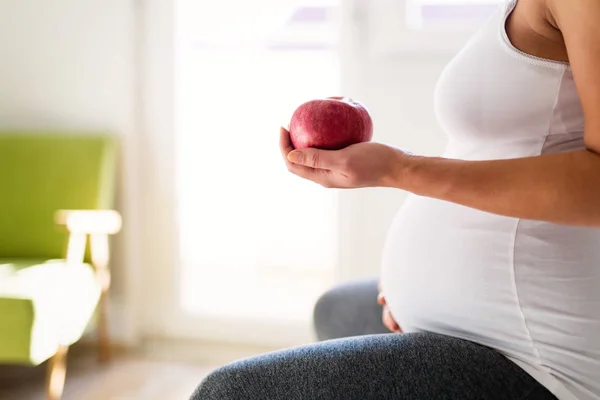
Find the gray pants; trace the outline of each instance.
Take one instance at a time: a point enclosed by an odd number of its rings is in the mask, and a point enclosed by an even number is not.
[[[557,400],[554,396],[511,361],[493,350],[465,340],[429,333],[389,334],[381,321],[381,309],[376,303],[377,281],[370,281],[342,285],[324,294],[316,305],[314,316],[317,335],[321,342],[241,360],[217,369],[204,379],[192,396],[190,400],[397,400]]]
[[[378,334],[387,334],[391,332],[382,324],[382,307],[377,303],[378,287],[378,280],[366,280],[343,284],[332,289],[322,295],[315,306],[313,315],[315,332],[320,341],[363,335]]]

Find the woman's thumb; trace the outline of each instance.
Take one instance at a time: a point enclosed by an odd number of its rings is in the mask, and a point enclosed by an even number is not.
[[[298,164],[303,164],[305,157],[304,151],[298,150],[292,150],[287,156],[288,160],[293,163]]]
[[[293,163],[302,165],[313,168],[328,168],[327,151],[309,148],[306,149],[296,150],[289,153],[287,157],[289,161]]]

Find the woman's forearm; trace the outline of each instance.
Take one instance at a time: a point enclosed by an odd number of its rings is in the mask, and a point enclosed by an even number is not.
[[[440,158],[412,157],[408,166],[404,166],[391,185],[419,195],[445,200],[492,213],[513,217],[540,220],[569,225],[600,227],[600,156],[590,151],[583,151],[517,159],[484,161],[466,161]]]

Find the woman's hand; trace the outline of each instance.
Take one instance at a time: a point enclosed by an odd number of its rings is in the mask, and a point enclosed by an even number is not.
[[[383,307],[382,316],[382,322],[391,332],[396,333],[403,333],[400,327],[392,315],[387,305],[385,297],[381,291],[381,287],[379,287],[379,293],[377,298],[377,302]]]
[[[281,128],[280,137],[280,149],[289,171],[296,175],[319,184],[328,188],[353,188],[374,187],[397,186],[397,182],[402,176],[410,158],[409,154],[399,149],[379,143],[361,143],[349,146],[343,149],[335,151],[321,150],[310,148],[295,151],[290,139],[287,129]]]

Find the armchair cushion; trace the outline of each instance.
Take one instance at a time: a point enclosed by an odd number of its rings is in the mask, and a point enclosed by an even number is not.
[[[66,265],[64,260],[55,260],[47,261],[31,259],[0,259],[0,339],[0,363],[13,363],[35,365],[39,364],[55,354],[59,344],[70,345],[80,338],[94,312],[100,296],[100,287],[95,277],[93,268],[87,264]]]

